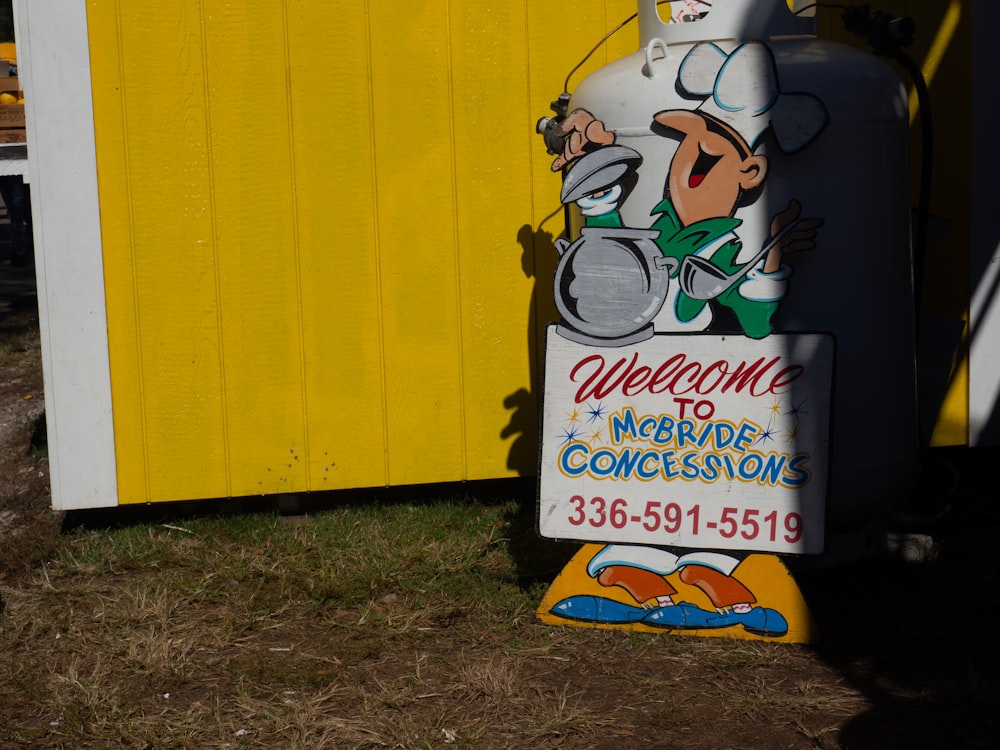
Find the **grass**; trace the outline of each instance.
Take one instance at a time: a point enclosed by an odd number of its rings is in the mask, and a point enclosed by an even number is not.
[[[44,568],[37,586],[29,591],[4,591],[9,610],[2,623],[5,683],[0,705],[25,707],[10,725],[11,739],[33,743],[71,737],[122,746],[176,747],[231,742],[235,746],[260,747],[336,738],[341,747],[430,741],[433,732],[397,720],[363,721],[360,716],[402,712],[442,694],[460,704],[469,697],[507,704],[517,677],[503,651],[479,656],[471,646],[489,628],[492,642],[530,623],[536,593],[508,583],[516,575],[499,534],[511,506],[441,501],[430,505],[342,509],[290,520],[270,514],[188,520],[182,524],[142,525],[117,530],[77,531]],[[437,654],[435,640],[445,630],[456,650]],[[411,655],[398,660],[400,641]]]
[[[998,682],[986,666],[994,640],[987,624],[996,612],[993,522],[957,526],[932,567],[861,566],[819,573],[808,582],[807,599],[833,640],[819,648],[541,625],[534,613],[544,588],[574,549],[535,538],[533,490],[520,484],[413,492],[354,493],[311,505],[309,514],[288,516],[256,503],[117,509],[64,519],[48,509],[48,469],[44,443],[37,319],[20,315],[0,317],[0,749],[416,748],[794,748],[883,747],[887,737],[906,747],[993,747],[998,731]],[[922,615],[918,606],[930,597],[948,603],[947,617]]]
[[[360,504],[294,517],[258,513],[73,531],[27,585],[0,589],[7,606],[0,627],[0,748],[164,748],[589,747],[641,734],[653,714],[659,726],[688,727],[682,713],[673,719],[665,709],[695,698],[691,685],[703,685],[706,668],[718,679],[717,694],[741,693],[764,708],[780,702],[763,688],[766,673],[802,653],[755,643],[707,644],[626,633],[542,627],[533,615],[544,588],[525,581],[522,563],[511,554],[510,533],[522,527],[516,500],[482,502],[459,497],[418,504]],[[791,690],[796,721],[809,716],[809,684]],[[744,723],[744,713],[728,709],[728,722]]]
[[[184,591],[187,604],[259,611],[292,607],[313,613],[328,612],[330,608],[361,607],[367,620],[392,610],[391,603],[404,601],[409,608],[445,601],[460,601],[462,607],[475,607],[486,597],[511,588],[498,586],[498,580],[515,575],[498,534],[506,507],[439,503],[420,508],[409,506],[341,509],[289,521],[278,515],[254,515],[192,520],[181,524],[143,525],[110,532],[83,533],[62,548],[54,565],[49,567],[49,579],[55,587],[67,575],[87,574],[103,578],[136,572],[165,582],[171,589]]]

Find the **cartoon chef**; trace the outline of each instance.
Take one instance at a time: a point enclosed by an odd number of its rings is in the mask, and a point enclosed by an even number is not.
[[[825,128],[828,118],[824,105],[812,94],[780,92],[772,50],[760,42],[747,42],[728,54],[713,43],[698,44],[686,55],[678,71],[678,90],[701,101],[693,110],[664,110],[653,115],[652,132],[680,141],[666,174],[664,197],[652,210],[656,244],[665,257],[672,258],[668,296],[653,325],[660,331],[723,329],[735,323],[750,338],[763,338],[771,333],[771,319],[787,290],[790,269],[783,261],[783,253],[814,248],[819,219],[799,220],[800,205],[795,200],[770,220],[771,239],[750,262],[739,262],[742,243],[735,231],[741,223],[734,213],[758,200],[770,167],[767,156],[758,150],[768,130],[783,153],[793,153],[807,146]],[[664,628],[718,628],[740,626],[753,633],[775,637],[787,633],[787,622],[778,611],[757,605],[757,598],[739,579],[738,566],[745,555],[696,550],[682,554],[662,548],[609,543],[589,560],[586,572],[602,586],[624,589],[635,602],[634,606],[606,597],[582,594],[562,599],[551,612],[577,620],[612,623],[638,622]],[[564,149],[552,165],[553,172],[569,166],[563,187],[562,202],[579,205],[587,227],[624,227],[619,208],[628,174],[642,160],[636,152],[615,144],[615,134],[590,112],[578,108],[559,124],[556,133],[564,138]],[[678,572],[679,582],[699,589],[712,602],[714,612],[682,600],[677,589],[666,577]]]
[[[652,229],[660,232],[655,242],[665,257],[674,259],[668,300],[654,323],[658,331],[693,331],[731,327],[726,319],[730,317],[749,338],[763,338],[771,332],[771,319],[787,290],[791,269],[781,261],[785,252],[814,248],[819,219],[798,220],[799,204],[795,201],[773,217],[770,228],[773,241],[763,255],[746,264],[738,261],[743,244],[735,232],[742,222],[734,213],[759,199],[770,166],[766,155],[757,152],[765,132],[771,131],[781,151],[792,154],[808,145],[827,124],[827,112],[821,102],[809,93],[780,93],[774,59],[769,47],[759,42],[747,42],[728,55],[717,44],[697,44],[683,59],[678,74],[678,88],[687,95],[703,99],[694,110],[665,110],[653,115],[652,132],[680,141],[666,175],[665,198],[654,207]],[[577,109],[560,123],[555,132],[564,138],[564,152],[552,163],[553,172],[571,164],[564,182],[562,201],[579,205],[587,227],[623,227],[619,206],[623,196],[623,184],[642,159],[635,151],[615,145],[615,135],[587,110]],[[706,289],[690,281],[706,275],[716,280]],[[714,317],[724,319],[712,327]]]

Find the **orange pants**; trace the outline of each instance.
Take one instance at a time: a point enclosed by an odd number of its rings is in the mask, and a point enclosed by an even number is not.
[[[708,567],[696,564],[689,564],[680,569],[681,582],[697,587],[707,595],[717,609],[743,603],[756,603],[756,598],[740,581]],[[615,565],[603,568],[597,579],[602,586],[617,586],[623,588],[640,603],[659,597],[675,595],[677,591],[664,576],[644,569],[622,565]]]

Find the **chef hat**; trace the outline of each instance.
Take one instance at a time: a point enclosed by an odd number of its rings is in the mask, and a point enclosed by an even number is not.
[[[823,130],[828,120],[827,110],[819,99],[809,93],[785,93],[780,91],[773,53],[764,43],[747,41],[728,55],[714,43],[697,44],[685,57],[678,72],[679,86],[687,95],[706,98],[695,110],[727,124],[741,136],[753,151],[766,130],[771,127],[781,150],[786,153],[793,153],[805,147]]]

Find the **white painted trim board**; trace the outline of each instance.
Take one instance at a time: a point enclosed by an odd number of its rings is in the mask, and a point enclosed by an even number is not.
[[[29,171],[34,233],[52,497],[53,508],[63,510],[114,506],[118,503],[104,283],[85,0],[19,0],[16,5],[19,74],[25,95]]]

